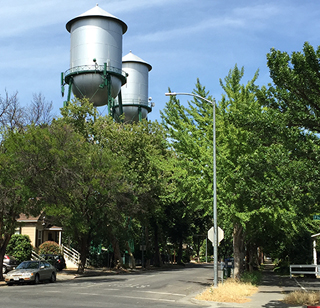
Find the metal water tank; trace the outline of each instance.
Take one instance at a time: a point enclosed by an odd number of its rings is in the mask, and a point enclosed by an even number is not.
[[[122,70],[122,36],[127,30],[127,26],[123,21],[103,10],[98,5],[88,11],[72,19],[66,24],[66,28],[70,33],[71,37],[70,60],[70,69],[64,75],[64,80],[72,89],[73,94],[78,98],[87,97],[96,106],[100,106],[108,104],[111,98],[115,98],[119,94],[121,87],[126,81],[126,74]]]
[[[136,122],[146,118],[148,113],[151,111],[151,107],[148,95],[148,78],[149,72],[153,67],[139,57],[130,52],[122,58],[122,68],[128,75],[127,82],[121,89],[122,103],[122,107],[124,115],[124,122]],[[115,102],[115,112],[118,117],[121,113],[119,103]]]

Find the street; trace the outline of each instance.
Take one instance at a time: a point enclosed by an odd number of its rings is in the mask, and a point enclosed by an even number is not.
[[[0,288],[0,307],[8,307],[12,308],[23,307],[45,307],[49,308],[64,307],[148,307],[185,307],[191,305],[194,307],[206,307],[206,305],[200,304],[190,300],[198,293],[212,284],[213,274],[213,269],[212,265],[189,265],[185,268],[170,270],[150,271],[120,275],[111,275],[91,277],[84,277],[71,280],[59,281],[55,283],[44,283],[37,285],[23,285],[5,286]]]

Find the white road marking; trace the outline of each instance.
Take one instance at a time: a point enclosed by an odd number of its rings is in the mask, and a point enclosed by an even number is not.
[[[116,295],[107,295],[109,296],[123,298],[133,299],[140,300],[147,300],[158,301],[175,302],[175,300],[164,299],[152,298],[136,297],[132,296]]]
[[[301,289],[302,289],[306,292],[308,291],[297,281],[295,277],[293,277],[295,281]]]
[[[90,296],[106,296],[110,297],[110,296],[118,298],[125,298],[139,300],[143,300],[160,301],[171,302],[175,302],[175,300],[164,299],[158,298],[153,298],[137,297],[133,296],[117,295],[109,295],[93,293],[77,293],[75,294]]]
[[[150,291],[138,291],[136,292],[145,293],[149,293],[153,294],[166,295],[179,296],[184,297],[187,295],[183,294],[178,294],[166,292],[162,292]]]

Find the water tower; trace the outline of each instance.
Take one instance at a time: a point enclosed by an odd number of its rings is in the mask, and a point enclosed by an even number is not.
[[[129,53],[122,58],[122,68],[128,75],[126,84],[122,86],[121,90],[122,104],[121,106],[121,100],[116,100],[114,110],[114,118],[118,118],[124,112],[124,122],[137,122],[142,120],[146,118],[148,113],[151,111],[151,104],[150,100],[148,96],[148,74],[152,67],[152,66],[134,54],[130,51]]]
[[[117,97],[120,92],[121,86],[126,83],[127,75],[122,69],[122,36],[127,30],[127,26],[123,21],[103,10],[98,5],[88,11],[72,19],[66,24],[66,28],[70,34],[71,41],[70,56],[70,69],[61,74],[62,95],[64,92],[64,85],[69,84],[67,101],[70,101],[71,91],[79,99],[86,97],[96,106],[102,106],[108,104],[109,114],[113,108],[113,99]],[[118,101],[121,107],[121,96]]]

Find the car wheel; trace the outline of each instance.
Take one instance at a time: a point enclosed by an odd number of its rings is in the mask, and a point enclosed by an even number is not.
[[[56,282],[56,274],[54,273],[52,273],[50,280],[51,284],[52,283]]]
[[[14,284],[12,283],[7,283],[7,286],[12,286]]]
[[[5,274],[7,271],[6,265],[5,267],[3,264],[2,269],[2,274]]]
[[[34,284],[38,284],[40,282],[39,275],[40,274],[36,274],[34,282]]]

